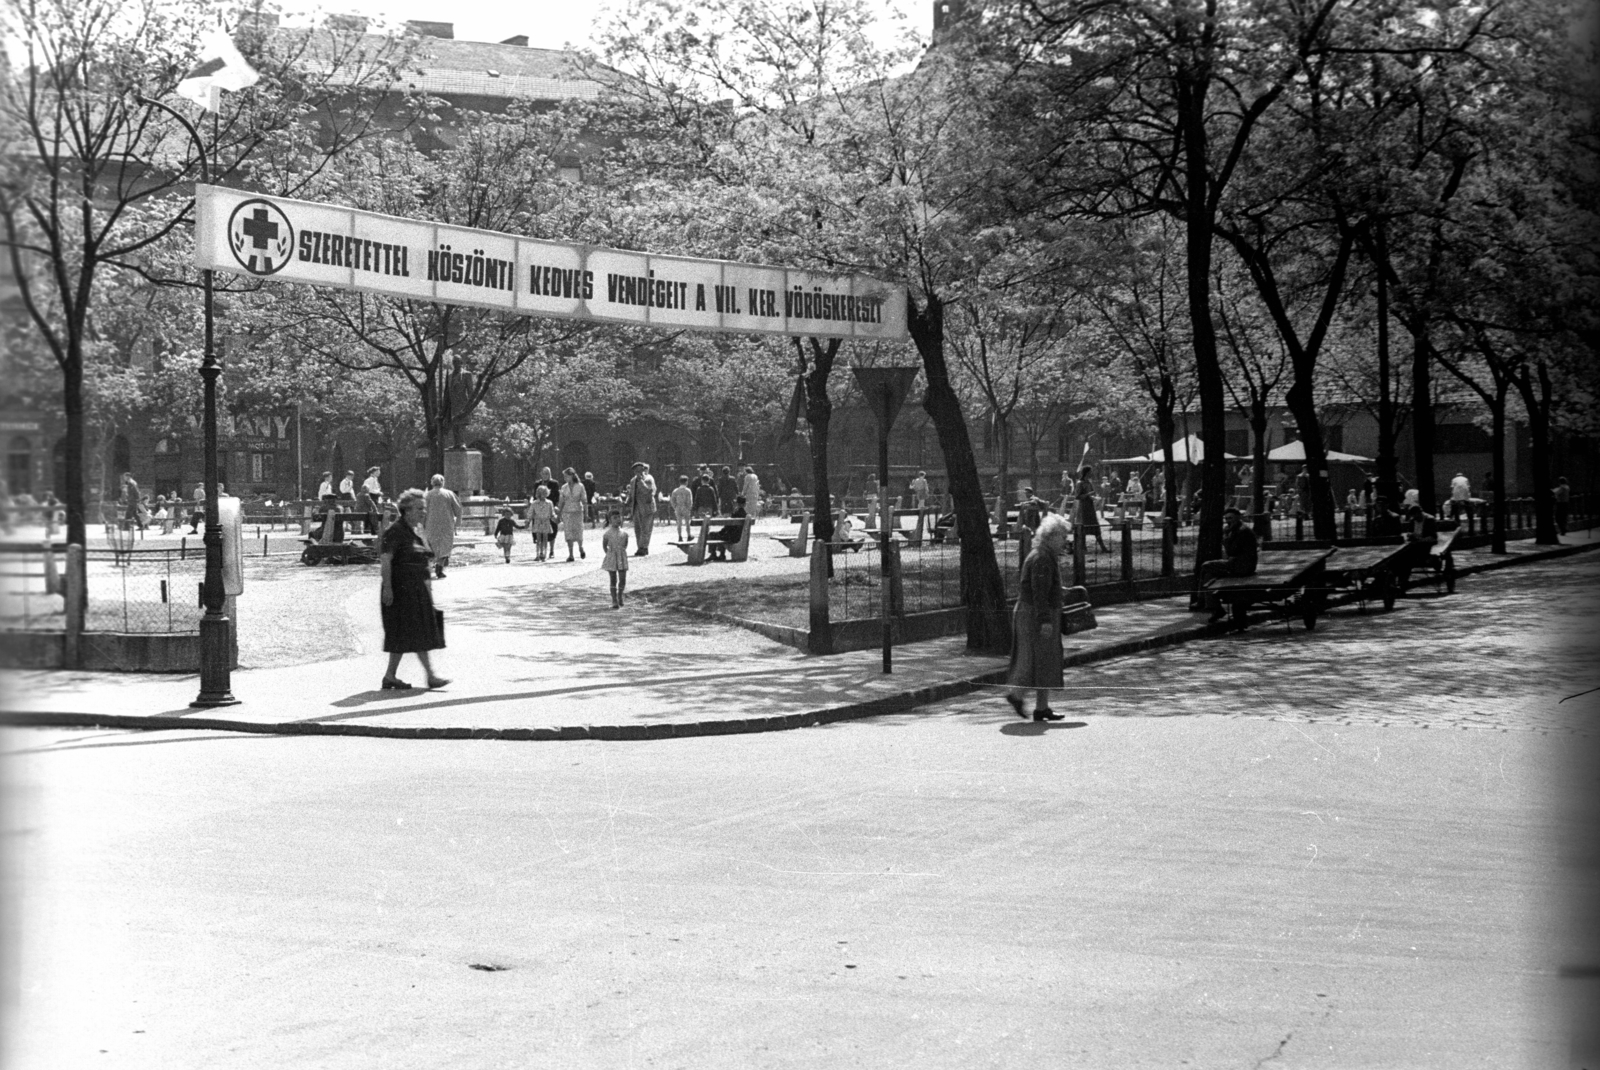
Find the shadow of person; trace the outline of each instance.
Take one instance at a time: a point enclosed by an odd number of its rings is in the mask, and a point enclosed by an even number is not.
[[[1029,721],[1025,722],[1011,722],[1004,725],[1000,728],[1000,733],[1012,736],[1039,736],[1050,730],[1072,729],[1086,727],[1088,722],[1065,721],[1061,722],[1042,722]]]
[[[374,702],[392,698],[397,699],[413,697],[430,693],[426,687],[414,687],[410,689],[394,690],[385,690],[377,689],[360,692],[342,699],[332,702],[331,706],[338,708],[355,708]]]

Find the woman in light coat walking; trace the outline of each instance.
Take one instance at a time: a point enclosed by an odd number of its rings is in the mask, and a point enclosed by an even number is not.
[[[436,474],[431,477],[430,488],[425,497],[426,515],[424,534],[433,556],[433,565],[436,578],[445,578],[445,569],[452,552],[458,525],[462,515],[462,506],[456,494],[444,486],[444,475]]]
[[[574,561],[573,548],[575,544],[580,557],[587,558],[582,541],[588,506],[587,490],[574,469],[569,468],[564,471],[566,482],[562,485],[559,500],[559,514],[562,531],[568,547],[568,562]]]

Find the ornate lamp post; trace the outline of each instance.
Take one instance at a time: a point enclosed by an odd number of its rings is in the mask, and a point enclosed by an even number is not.
[[[216,360],[214,341],[214,276],[210,268],[202,270],[204,333],[203,362],[199,372],[203,380],[204,412],[203,416],[205,517],[205,576],[202,591],[204,614],[200,622],[201,662],[200,667],[201,687],[190,707],[207,708],[239,703],[231,692],[231,652],[229,638],[230,622],[224,611],[223,552],[219,506],[216,392],[221,369]],[[164,110],[181,124],[198,151],[202,183],[211,184],[208,153],[194,126],[167,104],[139,96],[136,101],[145,106]]]

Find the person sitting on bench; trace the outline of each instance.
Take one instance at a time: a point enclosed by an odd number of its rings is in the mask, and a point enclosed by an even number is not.
[[[725,525],[707,537],[707,552],[713,560],[725,561],[728,545],[739,542],[743,535],[745,523]],[[735,506],[727,516],[740,520],[748,515],[745,508],[746,498],[741,495],[734,497]]]
[[[1438,541],[1437,519],[1420,506],[1420,491],[1414,488],[1405,492],[1400,512],[1388,514],[1401,521],[1404,540],[1411,550],[1398,561],[1397,576],[1399,585],[1404,588],[1411,570],[1428,564],[1430,551]]]
[[[1223,511],[1223,548],[1226,558],[1206,561],[1201,566],[1202,587],[1214,579],[1233,576],[1248,576],[1256,573],[1258,546],[1255,532],[1242,524],[1241,509],[1230,507]],[[1206,593],[1206,605],[1210,610],[1209,623],[1221,622],[1225,615],[1225,609],[1218,593],[1209,589]]]

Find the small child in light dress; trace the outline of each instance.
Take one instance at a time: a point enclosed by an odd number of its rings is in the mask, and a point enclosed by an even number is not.
[[[549,487],[542,485],[538,485],[534,499],[530,501],[528,512],[528,526],[536,544],[537,562],[546,560],[547,552],[553,549],[555,510],[549,499]]]
[[[602,545],[605,554],[602,567],[608,574],[614,610],[623,606],[628,566],[628,534],[621,526],[621,512],[613,509],[608,516],[608,524],[602,537]]]
[[[506,505],[499,510],[499,517],[495,529],[495,543],[503,551],[505,563],[510,563],[512,546],[514,541],[514,535],[517,525],[510,507]]]

